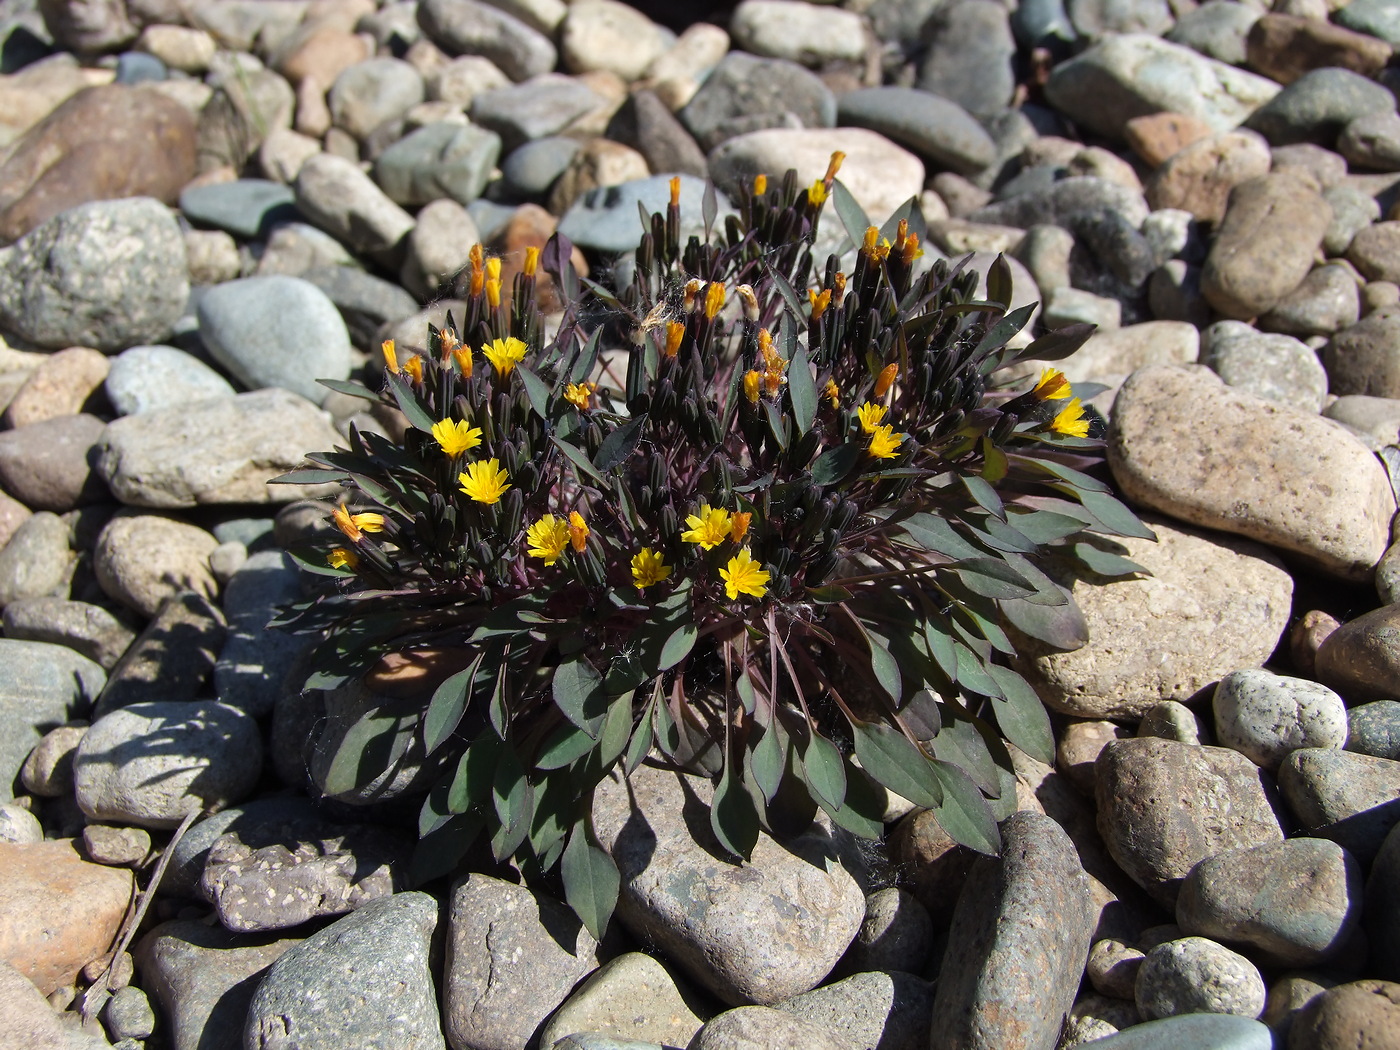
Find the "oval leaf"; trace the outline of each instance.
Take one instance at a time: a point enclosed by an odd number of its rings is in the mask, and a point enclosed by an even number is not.
[[[612,859],[589,838],[585,824],[575,825],[561,859],[560,868],[567,903],[596,940],[602,940],[615,906],[620,885],[619,873]]]
[[[937,807],[942,802],[941,791],[929,758],[898,731],[886,725],[854,721],[852,725],[854,731],[855,751],[863,769],[873,778],[890,790],[919,806],[930,809]]]

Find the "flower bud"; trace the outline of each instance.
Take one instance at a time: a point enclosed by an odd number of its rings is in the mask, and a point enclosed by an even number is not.
[[[755,293],[751,286],[747,284],[742,284],[735,287],[735,292],[741,300],[743,305],[743,311],[745,319],[756,324],[760,316],[759,305]]]
[[[884,367],[877,378],[874,389],[874,397],[883,397],[893,383],[898,373],[898,363],[891,362]]]

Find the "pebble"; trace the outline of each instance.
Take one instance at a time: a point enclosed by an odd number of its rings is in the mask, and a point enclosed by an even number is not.
[[[156,1019],[147,994],[137,987],[128,986],[117,991],[108,1001],[102,1011],[102,1021],[112,1039],[146,1039],[155,1031]]]
[[[170,851],[171,857],[164,884],[166,892],[175,897],[204,900],[201,882],[210,849],[225,833],[236,833],[252,838],[277,834],[279,829],[294,825],[324,824],[326,819],[314,801],[304,796],[277,795],[254,798],[240,805],[232,806],[196,820]]]
[[[864,916],[864,898],[856,881],[837,863],[835,846],[819,826],[781,847],[762,832],[748,862],[741,868],[715,858],[720,847],[696,838],[680,818],[684,793],[695,792],[703,801],[711,793],[707,782],[690,778],[688,791],[677,775],[643,766],[632,777],[625,792],[615,777],[604,780],[594,799],[594,824],[600,843],[620,868],[622,883],[616,915],[634,935],[656,944],[688,977],[728,1003],[775,1003],[813,988],[828,974],[856,936]]]
[[[1325,991],[1295,1015],[1289,1033],[1288,1050],[1344,1050],[1349,1047],[1376,1047],[1388,1050],[1396,1044],[1395,1033],[1400,1030],[1400,984],[1368,979],[1341,985]]]
[[[527,142],[563,132],[577,121],[605,105],[605,99],[581,82],[558,74],[546,74],[523,83],[482,92],[473,97],[470,113],[472,122],[499,135],[506,153]]]
[[[1394,97],[1382,86],[1362,75],[1340,68],[1322,68],[1306,73],[1254,111],[1245,123],[1247,127],[1262,134],[1274,146],[1309,143],[1331,148],[1346,125],[1359,117],[1394,109]]]
[[[105,608],[86,602],[72,601],[57,597],[34,597],[6,603],[4,611],[4,637],[65,645],[110,671],[135,638],[135,632]]]
[[[1368,77],[1374,77],[1390,59],[1391,49],[1385,42],[1364,33],[1358,33],[1327,21],[1290,14],[1269,12],[1253,24],[1247,38],[1247,63],[1254,70],[1282,84],[1291,85],[1309,72],[1323,68],[1340,69]]]
[[[865,918],[857,935],[842,961],[843,968],[853,971],[895,970],[911,973],[923,973],[932,946],[934,935],[932,920],[927,910],[911,892],[891,885],[867,895]]]
[[[744,1006],[721,1013],[706,1024],[691,1041],[686,1050],[758,1050],[758,1048],[800,1046],[814,1050],[849,1050],[849,1044],[829,1027],[791,1015],[781,1010],[760,1006]]]
[[[578,246],[611,253],[620,253],[636,247],[638,204],[646,208],[665,208],[670,198],[670,176],[656,175],[613,186],[600,187],[585,193],[574,202],[559,221],[559,231]],[[705,182],[683,174],[680,178],[680,205],[682,216],[682,236],[698,231],[701,222],[702,204]],[[720,216],[730,211],[728,199],[719,193],[717,199]]]
[[[19,429],[0,432],[0,483],[7,492],[34,511],[47,510],[61,513],[86,505],[110,499],[109,493],[101,475],[93,466],[94,450],[104,434],[104,424],[96,417],[85,413],[46,420]]]
[[[448,102],[461,111],[469,111],[476,95],[486,91],[509,86],[512,81],[485,57],[473,55],[456,57],[441,65],[423,71],[427,98],[431,101]]]
[[[1392,700],[1379,700],[1353,707],[1347,711],[1348,725],[1347,750],[1370,756],[1400,761],[1400,702]]]
[[[737,51],[726,54],[676,116],[706,153],[733,137],[768,128],[825,128],[834,126],[837,119],[837,102],[832,92],[818,76],[795,62],[777,58],[764,58]]]
[[[706,1003],[656,959],[642,952],[629,952],[606,961],[583,980],[539,1031],[539,1046],[551,1047],[570,1035],[587,1033],[604,1036],[623,1044],[631,1042],[684,1047],[713,1012]]]
[[[11,795],[11,787],[30,753],[50,729],[86,715],[105,682],[105,674],[99,665],[66,647],[49,643],[0,638],[0,753],[0,796],[7,800]]]
[[[1213,702],[1215,732],[1219,745],[1235,749],[1262,767],[1275,772],[1288,753],[1301,747],[1318,748],[1341,748],[1347,740],[1347,713],[1341,697],[1328,687],[1305,679],[1280,676],[1264,670],[1247,669],[1227,674],[1214,689]]]
[[[226,622],[220,609],[205,595],[195,590],[184,590],[173,595],[162,603],[155,615],[113,668],[97,702],[95,716],[138,702],[186,702],[194,699],[211,671],[226,634]]]
[[[644,156],[632,148],[603,138],[595,138],[584,144],[570,159],[569,163],[554,184],[548,200],[550,211],[561,215],[584,193],[603,187],[619,185],[647,179],[651,173]]]
[[[428,894],[414,892],[378,898],[301,941],[276,959],[252,997],[243,1031],[247,1050],[271,1050],[289,1045],[291,1039],[303,1050],[332,1050],[350,1045],[390,1045],[401,1050],[438,1050],[445,1047],[429,960],[430,941],[438,920],[438,903]]]
[[[1395,281],[1400,275],[1400,222],[1386,221],[1367,226],[1358,231],[1348,245],[1346,256],[1367,280]]]
[[[1267,174],[1272,166],[1268,143],[1256,132],[1234,131],[1217,134],[1189,144],[1174,153],[1152,172],[1146,187],[1147,200],[1154,209],[1171,208],[1188,211],[1201,222],[1219,223],[1225,215],[1227,201],[1233,187]]]
[[[0,325],[39,347],[55,349],[81,345],[109,352],[166,338],[183,311],[189,288],[185,248],[180,229],[164,205],[149,197],[95,202],[74,207],[43,222],[9,248],[0,248]]]
[[[1095,176],[1071,176],[1054,182],[1045,189],[1028,192],[978,208],[968,217],[979,222],[997,223],[1024,228],[1043,223],[1064,226],[1074,234],[1083,223],[1090,223],[1110,213],[1115,214],[1118,221],[1135,230],[1141,227],[1149,213],[1149,208],[1141,193]]]
[[[930,1045],[930,1011],[934,1000],[933,985],[911,973],[896,971],[865,971],[801,994],[776,1005],[776,1009],[821,1026],[837,1034],[846,1045],[853,1047],[881,1047],[887,1050],[923,1050]]]
[[[311,222],[336,238],[347,248],[374,257],[391,257],[399,252],[401,243],[414,225],[413,218],[385,194],[355,162],[329,153],[321,153],[306,159],[298,173],[295,185],[297,207]]]
[[[1357,167],[1382,171],[1400,171],[1400,118],[1395,113],[1378,112],[1357,118],[1346,125],[1337,141],[1337,150],[1350,162]]]
[[[379,332],[385,324],[400,321],[416,312],[419,306],[415,299],[397,284],[371,274],[356,266],[322,266],[305,271],[300,278],[315,286],[329,299],[347,328],[352,344],[364,353],[379,347]],[[327,405],[333,395],[322,394]],[[317,386],[325,390],[318,381]]]
[[[1207,370],[1159,366],[1139,370],[1126,381],[1115,402],[1108,435],[1108,461],[1117,482],[1129,499],[1203,526],[1240,534],[1295,553],[1330,574],[1353,580],[1366,580],[1388,544],[1388,524],[1395,500],[1384,470],[1366,447],[1330,423],[1226,386]],[[1276,480],[1287,475],[1286,487]]]
[[[28,793],[41,797],[55,798],[65,796],[72,788],[72,762],[78,744],[88,728],[86,724],[61,725],[48,731],[30,753],[21,770],[21,781]]]
[[[480,196],[500,156],[501,140],[495,133],[478,127],[445,122],[429,124],[407,135],[379,154],[375,161],[374,177],[391,199],[402,205],[422,205],[446,197],[465,204]]]
[[[207,701],[182,703],[137,703],[107,714],[94,723],[80,743],[74,759],[74,775],[78,804],[91,819],[127,822],[153,828],[175,828],[191,809],[213,810],[244,799],[256,787],[261,767],[262,748],[256,725],[245,713],[225,705]]]
[[[1249,30],[1262,14],[1260,10],[1245,3],[1237,3],[1230,0],[1209,0],[1198,8],[1182,14],[1165,34],[1166,40],[1189,47],[1208,57],[1233,66],[1244,66],[1246,61],[1246,40]]]
[[[1323,351],[1323,360],[1330,378],[1332,391],[1339,395],[1369,395],[1379,397],[1400,397],[1400,354],[1390,342],[1400,330],[1400,316],[1394,311],[1382,309],[1369,314],[1353,325],[1337,333],[1329,341]]]
[[[1257,1021],[1229,1014],[1191,1013],[1154,1020],[1139,1024],[1093,1043],[1095,1050],[1171,1050],[1187,1046],[1208,1047],[1212,1050],[1272,1050],[1273,1040],[1269,1029]]]
[[[443,1013],[447,1035],[452,1045],[488,1048],[523,1047],[580,980],[598,969],[600,947],[565,904],[526,888],[475,872],[454,883],[449,898]]]
[[[1129,1000],[1133,999],[1137,975],[1144,957],[1144,952],[1122,941],[1111,938],[1106,938],[1094,942],[1090,949],[1086,965],[1086,975],[1095,989],[1104,995],[1118,999]]]
[[[641,154],[651,172],[664,173],[674,172],[705,178],[708,169],[705,155],[687,129],[653,91],[643,89],[632,92],[612,117],[607,128],[608,139],[630,146]]]
[[[1099,830],[1111,855],[1123,870],[1156,900],[1174,907],[1183,881],[1197,863],[1227,850],[1277,844],[1284,838],[1259,769],[1235,751],[1150,738],[1109,741],[1096,763],[1096,792]]]
[[[1130,538],[1117,541],[1126,556],[1147,568],[1151,576],[1121,578],[1105,584],[1102,578],[1069,574],[1055,577],[1069,588],[1084,617],[1075,635],[1089,642],[1075,651],[1048,653],[1033,647],[1017,665],[1050,708],[1079,718],[1138,720],[1162,700],[1189,701],[1196,693],[1239,666],[1256,666],[1269,659],[1289,621],[1292,587],[1291,579],[1273,556],[1256,544],[1199,532],[1152,519],[1157,542]]]
[[[1335,749],[1309,748],[1292,752],[1280,768],[1278,783],[1284,800],[1307,834],[1334,840],[1368,868],[1392,827],[1400,822],[1400,762]]]
[[[8,608],[14,604],[54,597],[60,598],[68,592],[74,570],[76,557],[70,546],[70,530],[66,522],[57,515],[47,511],[39,511],[22,521],[0,553],[0,607]]]
[[[1201,335],[1194,326],[1180,321],[1156,320],[1128,326],[1121,329],[1095,333],[1076,351],[1058,363],[1058,367],[1073,382],[1099,382],[1116,387],[1130,374],[1149,365],[1187,364],[1197,362],[1200,350]]]
[[[1313,336],[1330,336],[1357,323],[1360,315],[1360,296],[1357,281],[1348,267],[1338,264],[1316,266],[1292,292],[1287,293],[1276,305],[1259,319],[1258,326],[1263,330],[1288,334],[1303,339]],[[1311,364],[1301,362],[1308,373],[1326,378],[1325,372],[1318,361],[1315,353],[1309,350]]]
[[[205,31],[181,25],[149,24],[144,27],[134,45],[136,49],[150,54],[161,60],[166,66],[184,73],[201,74],[207,71],[218,46],[213,37]]]
[[[1274,966],[1315,966],[1331,961],[1352,947],[1349,941],[1358,928],[1362,912],[1363,873],[1355,858],[1333,841],[1297,837],[1280,843],[1221,853],[1197,863],[1182,884],[1176,907],[1177,922],[1185,932],[1248,948],[1260,962]]]
[[[195,356],[171,346],[133,346],[111,359],[111,368],[104,382],[104,392],[118,414],[124,416],[160,409],[186,405],[191,402],[233,395],[235,390],[228,381]]]
[[[1068,836],[1057,822],[1038,813],[1018,812],[1002,823],[1003,848],[1001,858],[976,858],[955,910],[934,1000],[931,1031],[963,1046],[1046,1045],[1054,1041],[1081,981],[1095,923],[1088,877]]]
[[[1211,743],[1209,736],[1199,717],[1182,703],[1172,700],[1166,700],[1154,706],[1145,713],[1136,733],[1137,737],[1156,737],[1191,744]]]
[[[1012,100],[1016,87],[1014,67],[1016,48],[1006,7],[989,0],[962,0],[962,2],[940,6],[921,29],[929,45],[918,70],[917,87],[948,99],[974,115],[989,117],[1005,110]]]
[[[429,204],[420,211],[417,223],[408,240],[406,255],[400,275],[406,289],[423,300],[431,299],[462,270],[467,266],[470,247],[484,240],[469,212],[454,200],[442,199]]]
[[[245,240],[265,238],[274,226],[301,218],[295,207],[295,195],[288,187],[279,182],[263,179],[240,179],[228,182],[189,185],[180,195],[180,207],[182,214],[193,222],[223,230]]]
[[[990,165],[996,158],[996,144],[972,115],[955,101],[926,90],[896,87],[877,87],[860,89],[843,94],[838,101],[838,115],[842,124],[866,128],[884,135],[918,154],[936,168],[951,170],[964,175],[973,175]]]
[[[1400,638],[1400,605],[1386,605],[1348,621],[1329,634],[1317,651],[1316,670],[1318,679],[1354,703],[1375,699],[1400,700],[1400,654],[1397,650],[1397,642]]]
[[[257,260],[257,275],[262,276],[278,274],[297,276],[313,268],[330,265],[354,265],[355,261],[343,245],[333,237],[312,226],[302,223],[290,223],[273,231]]]
[[[397,58],[386,57],[368,59],[349,66],[337,75],[326,97],[334,124],[363,142],[377,129],[388,122],[402,118],[406,112],[426,99],[422,75],[409,63]]]
[[[795,0],[743,0],[735,9],[727,29],[739,49],[762,56],[785,59],[814,67],[837,61],[859,62],[864,58],[866,32],[858,14],[835,7],[815,5]]]
[[[548,37],[501,9],[475,0],[421,0],[418,9],[418,22],[424,33],[451,56],[478,55],[488,59],[512,80],[518,82],[549,72],[557,63],[558,53]]]
[[[144,617],[154,617],[165,599],[184,590],[193,589],[212,599],[218,590],[208,566],[208,555],[218,545],[213,536],[204,530],[183,521],[152,514],[125,513],[114,517],[101,531],[93,555],[93,569],[100,585],[108,597]]]
[[[108,360],[102,353],[85,347],[70,347],[48,356],[29,376],[14,394],[4,412],[3,421],[9,428],[18,428],[44,420],[74,415],[94,406],[101,396],[96,397],[110,368]]]
[[[44,838],[44,830],[37,817],[16,802],[0,803],[0,844],[14,844],[21,845],[42,842]]]
[[[192,286],[212,285],[237,278],[241,274],[243,261],[237,243],[231,235],[221,230],[202,230],[190,229],[183,232],[186,249],[189,277]]]
[[[667,33],[634,7],[614,0],[586,0],[568,6],[558,24],[560,57],[566,69],[573,74],[606,69],[628,81],[638,80],[664,51],[670,41]]]
[[[1058,329],[1073,324],[1092,324],[1100,331],[1107,331],[1119,328],[1121,324],[1122,305],[1118,300],[1097,295],[1083,290],[1063,286],[1050,290],[1042,309],[1041,320],[1047,329]]]
[[[954,842],[938,822],[931,811],[916,809],[899,821],[889,835],[888,844],[889,855],[906,875],[909,890],[929,913],[935,931],[946,928],[976,853]]]
[[[216,54],[205,80],[215,90],[200,111],[196,148],[197,167],[201,173],[226,167],[240,172],[258,151],[267,134],[274,128],[291,126],[296,99],[293,88],[283,77],[261,66],[249,55],[234,56],[222,52]]]
[[[89,823],[82,831],[83,851],[88,859],[94,862],[111,866],[139,868],[151,852],[151,839],[149,833],[140,828],[119,827]]]
[[[45,996],[72,984],[86,965],[108,952],[120,928],[136,886],[131,871],[90,863],[80,856],[72,839],[28,844],[0,843],[0,958],[24,976]]]
[[[1139,970],[1136,986],[1136,1002],[1145,1019],[1197,1013],[1229,1014],[1250,1018],[1256,1018],[1263,1010],[1266,996],[1264,981],[1257,968],[1244,957],[1204,937],[1186,937],[1159,945],[1147,953]]]
[[[1391,0],[1351,0],[1336,11],[1336,23],[1347,28],[1376,37],[1394,46],[1400,43],[1400,12]]]

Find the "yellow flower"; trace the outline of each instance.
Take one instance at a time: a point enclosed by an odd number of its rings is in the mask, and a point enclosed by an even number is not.
[[[681,181],[680,176],[673,176],[669,181],[670,203],[671,207],[678,207],[680,203]]]
[[[478,243],[473,245],[469,252],[469,261],[471,269],[470,290],[471,297],[475,298],[481,296],[485,275],[482,246]]]
[[[743,377],[743,387],[745,395],[750,403],[757,404],[759,399],[760,391],[761,374],[754,370],[748,370]]]
[[[824,393],[830,404],[833,410],[839,408],[840,404],[839,388],[833,379],[828,379],[825,386]]]
[[[768,582],[771,577],[752,557],[747,547],[743,548],[730,560],[725,568],[720,569],[720,576],[725,582],[726,595],[732,600],[737,600],[741,593],[757,598],[765,597]]]
[[[767,178],[766,174],[759,174],[754,177],[752,192],[756,197],[765,195],[767,190]]]
[[[576,553],[581,553],[585,550],[587,537],[590,530],[580,512],[574,511],[569,514],[567,529],[571,546]]]
[[[829,182],[834,179],[847,156],[844,151],[833,151],[829,159],[829,164],[825,176],[824,181]]]
[[[668,577],[671,573],[671,568],[665,565],[662,555],[654,551],[649,547],[643,547],[631,560],[631,569],[634,583],[639,589],[643,589]]]
[[[484,286],[490,308],[494,309],[499,307],[501,296],[501,261],[498,256],[485,261],[485,279]]]
[[[451,352],[452,357],[456,363],[460,374],[464,376],[469,376],[472,370],[473,358],[470,347],[462,347],[454,348]]]
[[[735,543],[741,542],[747,533],[752,517],[752,512],[741,512],[733,513],[732,518],[730,537]]]
[[[465,472],[460,473],[461,491],[474,501],[489,505],[497,503],[505,491],[510,487],[508,474],[500,466],[496,457],[491,459],[470,464]]]
[[[664,349],[665,356],[669,358],[677,357],[685,332],[685,327],[683,323],[675,321],[666,323],[666,335]]]
[[[482,352],[501,377],[506,377],[525,356],[528,346],[522,341],[514,336],[503,339],[497,339],[482,347]]]
[[[873,261],[878,262],[883,261],[889,254],[891,247],[888,239],[880,238],[878,229],[873,226],[869,226],[864,236],[863,253]]]
[[[726,298],[724,286],[719,283],[712,282],[707,287],[705,292],[704,311],[706,318],[713,320],[723,306]]]
[[[870,454],[876,458],[885,459],[895,458],[906,435],[902,433],[894,433],[891,425],[884,425],[875,428],[872,434],[869,449]]]
[[[811,288],[808,293],[811,306],[810,320],[814,322],[818,320],[830,306],[831,298],[831,289],[824,289],[820,293]]]
[[[540,249],[534,246],[526,247],[525,259],[522,272],[527,277],[533,277],[536,273],[541,253]]]
[[[385,518],[380,513],[370,512],[351,514],[343,502],[333,511],[332,518],[337,527],[352,541],[359,541],[364,533],[382,532]]]
[[[882,397],[888,390],[893,383],[898,373],[898,365],[892,362],[884,367],[877,378],[874,390],[875,396]]]
[[[1089,420],[1084,417],[1084,411],[1079,398],[1072,398],[1066,406],[1055,416],[1050,425],[1052,431],[1069,436],[1079,438],[1087,438],[1089,429]]]
[[[857,410],[857,418],[864,433],[874,433],[877,427],[883,420],[888,411],[887,407],[869,402],[864,402]]]
[[[819,179],[814,181],[808,190],[808,202],[813,206],[819,206],[824,203],[827,196],[827,188],[823,181]]]
[[[755,293],[751,285],[745,284],[738,284],[734,290],[742,302],[745,318],[751,322],[757,323],[760,315],[760,307]]]
[[[387,372],[394,373],[399,373],[399,368],[394,340],[389,339],[382,342],[381,347],[385,362],[385,368]]]
[[[902,261],[905,266],[910,266],[918,258],[923,256],[924,252],[919,246],[919,236],[915,233],[910,233],[901,248]]]
[[[729,538],[732,526],[730,513],[724,509],[712,508],[706,503],[702,503],[697,514],[688,515],[685,523],[691,527],[679,537],[684,541],[696,543],[708,551],[719,545]]]
[[[527,529],[527,554],[532,557],[542,558],[546,566],[552,566],[561,555],[569,539],[569,529],[567,523],[561,518],[557,518],[552,514],[545,514]]]
[[[585,382],[580,384],[568,383],[565,388],[564,395],[565,400],[572,404],[580,410],[587,410],[590,406],[592,396],[596,389],[596,383]]]
[[[346,568],[354,570],[359,564],[359,556],[352,550],[345,548],[338,547],[331,550],[327,557],[328,564],[334,568],[341,569]]]
[[[1067,398],[1071,396],[1071,388],[1069,382],[1062,372],[1052,367],[1047,367],[1043,370],[1039,380],[1031,393],[1039,400],[1058,400]]]
[[[445,453],[450,456],[457,456],[481,444],[482,436],[482,428],[473,427],[466,421],[443,420],[434,424],[431,433]]]
[[[422,358],[418,355],[413,355],[404,362],[403,371],[409,375],[415,383],[421,383],[423,379],[423,371]]]

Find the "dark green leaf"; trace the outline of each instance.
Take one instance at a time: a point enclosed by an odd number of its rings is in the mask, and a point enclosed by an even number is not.
[[[999,787],[997,768],[986,743],[973,720],[955,703],[943,706],[944,723],[930,745],[936,759],[953,764],[965,771],[980,790],[990,795],[997,794]]]
[[[566,766],[598,747],[598,741],[583,730],[569,723],[563,723],[550,733],[534,763],[537,769],[552,770]]]
[[[598,752],[601,769],[609,769],[626,748],[633,730],[633,703],[634,693],[630,690],[613,700],[610,704],[604,726],[599,738]]]
[[[1028,512],[1017,512],[1012,509],[1008,515],[1008,522],[1034,543],[1042,545],[1048,544],[1072,535],[1083,530],[1085,524],[1081,519],[1047,510],[1039,510]]]
[[[1083,647],[1089,640],[1088,627],[1078,606],[1071,600],[1061,606],[1050,606],[1031,603],[1023,599],[1009,599],[999,603],[1006,620],[1020,632],[1043,643],[1055,651],[1068,652]]]
[[[343,470],[307,468],[288,472],[271,479],[267,484],[301,484],[312,485],[317,484],[340,483],[346,479],[348,473]]]
[[[759,822],[750,797],[735,773],[735,763],[727,762],[714,793],[710,815],[711,828],[720,845],[731,854],[747,859],[757,841],[759,830]]]
[[[653,747],[653,728],[657,703],[654,698],[643,711],[634,728],[623,761],[624,774],[630,776],[644,761]]]
[[[391,707],[370,708],[332,745],[335,750],[321,786],[325,795],[334,796],[357,794],[382,778],[389,779],[408,749],[414,735],[417,719],[414,715],[396,714]]]
[[[883,838],[884,830],[883,818],[887,802],[886,792],[878,790],[864,771],[851,767],[847,779],[847,789],[843,804],[838,807],[829,805],[818,798],[818,803],[837,825],[854,834],[872,840]]]
[[[453,813],[467,813],[486,803],[489,798],[496,767],[504,744],[492,732],[487,731],[476,738],[462,754],[449,787],[447,802],[449,811]]]
[[[1005,512],[1002,501],[994,488],[984,478],[974,475],[962,475],[961,480],[973,500],[980,506],[1000,519],[1005,516]]]
[[[1053,476],[1069,484],[1077,495],[1088,492],[1109,493],[1109,486],[1087,474],[1050,459],[1030,457],[1022,457],[1019,461],[1021,465]]]
[[[409,867],[410,886],[420,886],[432,880],[454,873],[479,835],[483,825],[482,819],[477,816],[455,815],[420,838],[415,846]]]
[[[852,592],[846,588],[838,585],[826,585],[824,586],[807,588],[807,595],[810,600],[818,604],[834,604],[850,600],[852,596]]]
[[[555,704],[572,723],[596,739],[607,710],[608,698],[602,683],[602,677],[584,656],[580,655],[560,663],[555,669],[552,679],[552,693]]]
[[[1035,593],[1035,589],[1021,574],[999,559],[987,558],[974,558],[960,561],[951,567],[966,588],[976,594],[993,598],[1024,598]]]
[[[693,623],[684,623],[670,633],[661,649],[657,664],[658,671],[665,671],[675,666],[688,656],[693,647],[698,636],[698,630]]]
[[[1092,543],[1080,542],[1073,545],[1073,551],[1089,570],[1099,575],[1111,577],[1129,575],[1135,573],[1150,574],[1148,570],[1136,562],[1117,554],[1104,550]]]
[[[764,801],[771,803],[781,784],[786,763],[787,750],[779,722],[774,721],[763,728],[762,736],[750,751],[750,767],[754,784],[762,794]]]
[[[926,550],[958,560],[983,557],[986,552],[974,546],[955,531],[947,521],[931,513],[916,513],[899,524],[911,540]]]
[[[550,440],[565,456],[581,475],[585,475],[601,483],[606,484],[606,480],[588,459],[584,453],[570,442],[561,440],[551,434]]]
[[[593,460],[593,464],[597,471],[606,472],[624,461],[633,451],[640,440],[648,416],[644,413],[615,429],[604,439]]]
[[[811,472],[813,483],[820,485],[829,485],[838,483],[847,477],[860,459],[863,451],[856,445],[844,444],[828,449],[813,462]]]
[[[1138,519],[1136,515],[1122,503],[1107,492],[1083,491],[1078,494],[1083,506],[1092,513],[1106,526],[1118,535],[1152,540],[1156,540],[1156,534]]]
[[[806,781],[819,803],[828,809],[839,809],[844,803],[847,787],[847,779],[843,760],[839,752],[831,742],[814,730],[807,738],[801,752],[801,759]]]
[[[548,419],[548,410],[551,393],[550,387],[538,376],[531,370],[523,365],[517,365],[516,370],[520,377],[529,403],[533,411],[542,419]]]
[[[903,695],[903,683],[899,663],[891,656],[888,646],[888,640],[866,627],[865,632],[871,655],[871,667],[877,681],[895,703],[899,703]]]
[[[588,930],[595,940],[603,940],[619,893],[620,875],[612,859],[590,839],[585,822],[574,827],[561,859],[560,869],[566,901]]]
[[[872,224],[863,209],[843,183],[838,179],[833,182],[831,189],[831,201],[853,245],[861,247],[866,231]]]
[[[997,695],[999,687],[995,680],[991,678],[987,672],[985,663],[981,657],[970,648],[960,642],[953,643],[957,661],[957,682],[964,688],[979,695],[992,696]]]
[[[811,372],[806,348],[799,348],[793,357],[788,369],[788,391],[792,406],[794,419],[799,433],[804,434],[809,430],[815,417],[818,404],[817,390]]]
[[[487,651],[482,649],[469,667],[448,677],[434,692],[423,720],[423,735],[427,754],[431,754],[449,738],[459,725],[471,695],[474,681]]]
[[[329,389],[345,395],[371,401],[379,401],[379,395],[358,383],[350,381],[331,379],[318,379],[317,383]]]
[[[989,805],[983,795],[961,769],[948,763],[936,760],[931,763],[941,787],[942,802],[933,808],[935,819],[947,834],[958,843],[983,854],[996,855],[1000,849],[1001,843],[998,829]]]
[[[492,789],[493,804],[500,823],[498,830],[492,838],[492,851],[498,861],[513,855],[529,834],[534,812],[534,788],[514,752],[508,747],[503,750],[498,763]]]
[[[996,681],[1004,696],[991,698],[992,707],[997,723],[1006,739],[1028,755],[1048,765],[1053,765],[1055,760],[1055,748],[1049,717],[1039,697],[1022,676],[1010,668],[991,664],[986,670]]]
[[[389,388],[400,409],[409,423],[417,429],[426,433],[431,433],[432,427],[438,422],[426,410],[403,378],[396,374],[388,373],[387,377]]]
[[[986,279],[988,299],[999,303],[1005,308],[1009,309],[1012,302],[1012,272],[1004,254],[998,253],[988,269]]]
[[[786,449],[789,443],[788,418],[779,406],[764,398],[760,403],[764,411],[770,434],[781,449]]]
[[[1080,323],[1066,326],[1048,333],[1036,339],[1016,355],[1018,360],[1056,361],[1064,359],[1079,349],[1095,331],[1096,325]]]
[[[919,806],[934,808],[942,801],[938,782],[932,771],[929,758],[897,730],[882,724],[857,721],[852,722],[856,754],[863,768],[870,776],[890,790]]]

